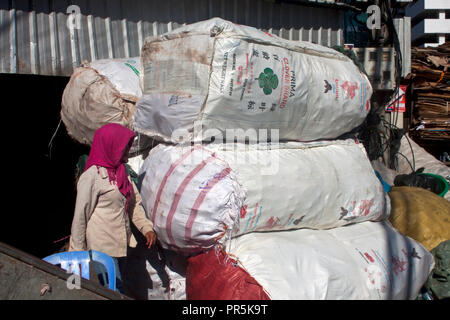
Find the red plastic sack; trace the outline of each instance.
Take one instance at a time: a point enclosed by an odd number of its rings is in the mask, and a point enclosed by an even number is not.
[[[229,257],[226,261],[226,256],[224,252],[217,253],[214,249],[190,258],[189,257],[186,275],[186,294],[187,300],[271,300],[261,285],[243,269],[237,265],[235,260]]]

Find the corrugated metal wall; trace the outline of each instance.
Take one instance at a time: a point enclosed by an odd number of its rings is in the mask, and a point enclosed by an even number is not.
[[[262,0],[163,0],[155,1],[133,0],[77,0],[73,1],[61,0],[0,0],[0,72],[51,75],[70,75],[74,67],[84,60],[92,60],[106,58],[117,58],[138,56],[143,41],[148,36],[161,34],[183,25],[215,17],[219,17],[241,24],[257,27],[287,39],[309,41],[329,46],[342,44],[341,11],[330,8],[318,8],[287,4],[276,4]],[[79,29],[70,30],[67,26],[68,17],[67,10],[72,5],[76,5],[80,8],[81,14]]]
[[[174,29],[184,24],[188,24],[214,17],[220,17],[236,23],[253,26],[291,40],[302,40],[329,46],[343,45],[343,11],[334,8],[318,7],[290,4],[278,4],[263,0],[162,0],[156,1],[128,0],[0,0],[0,73],[14,73],[69,76],[74,68],[84,60],[92,61],[98,59],[131,57],[138,56],[143,42],[147,36],[158,35]],[[394,81],[394,51],[390,48],[368,48],[356,50],[369,75],[375,89],[392,89]],[[404,53],[404,76],[410,71],[410,18],[396,19],[396,25]],[[79,28],[67,28],[69,18],[68,9],[72,4],[80,8]]]

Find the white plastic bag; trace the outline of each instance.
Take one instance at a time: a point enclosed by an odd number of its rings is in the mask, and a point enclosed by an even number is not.
[[[130,157],[128,160],[128,164],[135,173],[138,174],[144,162],[144,158],[142,154],[139,155],[134,157]]]
[[[430,173],[440,175],[450,181],[450,168],[430,154],[423,148],[421,147],[408,136],[403,136],[401,140],[399,152],[403,155],[397,154],[398,167],[397,170],[398,174],[410,174],[413,170],[412,166],[415,165],[415,171],[422,167],[423,167],[425,173]],[[450,201],[450,192],[446,192],[444,198]]]

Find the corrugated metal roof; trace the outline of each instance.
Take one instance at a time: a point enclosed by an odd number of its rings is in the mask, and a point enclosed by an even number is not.
[[[142,43],[147,36],[158,35],[174,29],[183,24],[187,24],[215,17],[219,17],[238,23],[256,27],[288,39],[309,41],[329,46],[342,44],[341,11],[329,8],[318,8],[288,4],[277,4],[265,1],[247,0],[169,0],[159,1],[123,0],[98,0],[94,1],[82,0],[71,1],[63,0],[54,1],[50,0],[31,1],[27,0],[0,0],[0,72],[51,75],[70,75],[74,67],[84,60],[92,61],[98,59],[131,57],[138,56]],[[69,16],[66,9],[75,4],[80,10],[79,29],[69,29],[67,25]]]

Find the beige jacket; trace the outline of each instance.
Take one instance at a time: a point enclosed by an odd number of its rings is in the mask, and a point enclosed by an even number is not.
[[[80,176],[77,187],[77,196],[71,234],[69,251],[76,251],[95,250],[103,252],[113,257],[123,257],[127,255],[127,246],[135,246],[136,241],[132,235],[130,227],[130,219],[141,233],[145,235],[148,231],[153,231],[153,223],[147,219],[143,208],[141,204],[141,197],[134,183],[132,183],[134,189],[135,197],[130,201],[129,214],[125,214],[126,197],[121,193],[115,184],[110,184],[106,168],[100,167],[92,166]]]

